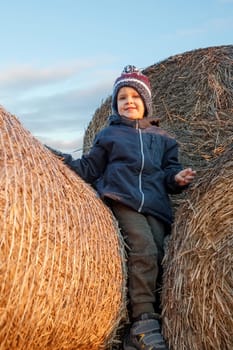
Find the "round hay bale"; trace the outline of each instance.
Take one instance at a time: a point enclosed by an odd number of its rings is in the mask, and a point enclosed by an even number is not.
[[[152,81],[152,88],[154,92],[153,100],[155,113],[161,116],[162,120],[161,125],[167,130],[175,135],[181,145],[180,155],[182,163],[186,166],[192,165],[198,171],[203,169],[213,160],[221,154],[231,144],[233,137],[233,45],[227,46],[211,47],[204,49],[195,50],[171,57],[164,61],[154,66],[149,67],[146,71]]]
[[[0,212],[1,216],[0,225],[1,236],[0,241],[0,338],[1,350],[29,350],[40,349],[59,350],[63,349],[98,350],[114,344],[116,330],[125,310],[125,274],[123,245],[117,225],[112,214],[92,189],[48,150],[26,130],[22,126],[15,116],[0,108]]]
[[[188,349],[197,350],[233,350],[233,344],[233,219],[233,160],[233,146],[219,157],[213,167],[204,173],[203,178],[196,183],[189,196],[177,211],[173,231],[164,260],[164,284],[162,293],[163,319],[163,333],[169,344],[171,350],[184,350]]]

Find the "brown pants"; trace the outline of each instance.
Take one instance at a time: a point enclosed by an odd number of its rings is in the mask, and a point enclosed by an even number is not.
[[[158,312],[155,310],[156,296],[156,290],[158,287],[158,277],[164,253],[163,244],[164,246],[165,228],[164,223],[152,216],[139,213],[132,209],[126,206],[116,202],[111,202],[111,208],[119,224],[123,236],[127,246],[128,262],[128,291],[132,318],[137,318],[140,314],[148,312],[150,313]]]

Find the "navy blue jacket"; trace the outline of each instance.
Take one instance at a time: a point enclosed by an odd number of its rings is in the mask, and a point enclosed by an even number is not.
[[[74,160],[71,155],[63,154],[65,163],[87,182],[95,186],[101,198],[110,198],[125,204],[139,212],[152,215],[169,224],[172,222],[172,213],[169,196],[168,194],[180,193],[184,188],[180,186],[175,182],[174,177],[182,168],[178,160],[178,145],[175,139],[170,136],[164,131],[156,125],[158,120],[154,118],[145,118],[141,120],[133,120],[117,115],[112,115],[109,119],[109,125],[99,132],[96,137],[93,146],[88,154],[79,159]]]

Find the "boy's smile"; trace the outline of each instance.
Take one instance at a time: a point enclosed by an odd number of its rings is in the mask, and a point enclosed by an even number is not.
[[[130,119],[141,119],[144,117],[145,109],[144,103],[139,93],[134,88],[130,87],[121,87],[119,91],[117,97],[117,105],[118,113]]]

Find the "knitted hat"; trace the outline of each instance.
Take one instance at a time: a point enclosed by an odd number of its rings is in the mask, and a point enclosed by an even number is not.
[[[113,87],[112,100],[112,113],[118,113],[117,106],[117,95],[121,87],[131,87],[135,89],[140,95],[144,103],[145,109],[145,116],[149,118],[152,114],[152,109],[151,88],[150,83],[148,78],[138,69],[134,66],[128,64],[124,69],[120,77],[117,78],[115,82]]]

